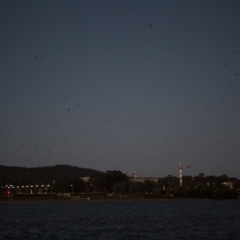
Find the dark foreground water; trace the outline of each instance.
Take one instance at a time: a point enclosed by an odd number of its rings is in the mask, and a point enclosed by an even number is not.
[[[176,200],[168,201],[104,202],[26,202],[12,202],[0,203],[0,239],[69,239],[185,239],[240,239],[240,201],[218,201],[204,200],[200,201]]]

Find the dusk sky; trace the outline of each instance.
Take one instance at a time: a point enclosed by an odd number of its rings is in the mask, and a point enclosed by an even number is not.
[[[97,0],[77,1],[13,1],[9,0],[0,2],[0,149],[0,165],[28,167],[36,167],[66,164],[103,171],[112,170],[120,170],[125,173],[137,172],[147,177],[163,177],[170,174],[178,177],[178,162],[192,167],[183,170],[183,175],[223,175],[240,178],[240,0],[162,1]]]

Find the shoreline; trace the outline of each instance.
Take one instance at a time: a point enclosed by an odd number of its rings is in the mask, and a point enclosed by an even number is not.
[[[99,194],[94,194],[88,193],[84,194],[78,193],[74,194],[68,193],[51,193],[49,194],[24,194],[4,195],[0,196],[0,202],[9,202],[13,203],[20,202],[135,202],[151,202],[182,201],[206,201],[213,200],[217,201],[236,200],[240,200],[239,198],[235,199],[212,199],[200,198],[178,197],[180,198],[174,197],[170,197],[154,198],[150,196],[126,195],[121,195]]]
[[[37,199],[35,200],[31,199],[17,200],[1,200],[0,203],[38,203],[43,202],[41,203],[50,202],[54,202],[54,203],[58,202],[65,203],[88,202],[166,202],[173,201],[171,202],[178,201],[227,201],[240,200],[240,199],[203,199],[179,198],[160,198],[156,199],[138,198],[135,199],[131,198],[127,198],[125,199],[76,199],[78,200],[72,199]]]

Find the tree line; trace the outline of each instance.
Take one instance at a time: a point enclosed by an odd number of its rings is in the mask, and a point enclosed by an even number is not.
[[[179,186],[179,178],[171,175],[161,178],[156,181],[146,179],[142,179],[142,182],[137,182],[120,171],[113,170],[115,171],[107,171],[106,173],[96,174],[90,177],[86,183],[81,179],[66,179],[56,182],[54,188],[56,192],[65,192],[67,191],[75,193],[79,192],[86,193],[104,193],[129,196],[130,195],[135,195],[147,198],[190,198],[225,199],[235,199],[239,197],[240,181],[236,178],[231,178],[225,175],[219,176],[206,176],[202,173],[195,177],[189,176],[183,176],[183,186]]]
[[[111,194],[131,196],[133,195],[148,198],[196,198],[219,199],[235,199],[239,197],[240,184],[240,180],[223,175],[219,176],[204,176],[204,173],[201,173],[197,176],[192,177],[191,175],[183,176],[183,185],[180,186],[178,177],[170,175],[162,178],[159,178],[155,181],[148,179],[138,179],[138,181],[117,170],[102,172],[89,169],[83,169],[66,165],[58,165],[53,167],[47,167],[31,169],[26,168],[8,167],[0,166],[0,183],[3,189],[6,184],[20,185],[28,184],[28,188],[21,188],[19,192],[26,193],[30,193],[30,186],[33,192],[39,191],[40,186],[34,184],[49,184],[48,187],[44,186],[41,190],[42,192],[61,193],[84,193],[107,194]],[[84,181],[81,177],[85,177],[90,176],[88,181]],[[16,191],[16,187],[9,190]],[[35,186],[39,186],[37,190]]]

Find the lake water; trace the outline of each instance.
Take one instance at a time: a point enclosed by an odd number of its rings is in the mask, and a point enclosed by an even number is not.
[[[183,200],[164,200],[160,201],[100,202],[102,201],[77,202],[0,202],[0,239],[35,239],[39,240],[44,239],[115,239],[188,239],[240,239],[240,201]]]

